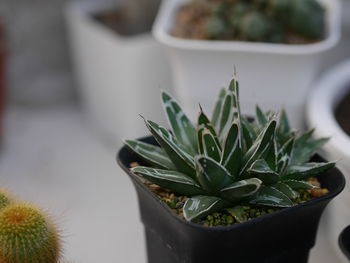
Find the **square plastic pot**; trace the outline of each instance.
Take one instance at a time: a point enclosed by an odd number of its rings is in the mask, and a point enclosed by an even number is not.
[[[345,181],[343,175],[335,168],[324,174],[320,174],[318,178],[324,187],[328,188],[330,193],[321,197],[302,204],[251,220],[242,224],[226,227],[207,227],[186,221],[178,216],[143,184],[129,169],[130,163],[135,162],[144,163],[124,146],[119,152],[117,158],[119,164],[130,177],[136,189],[138,195],[142,221],[144,225],[146,234],[148,258],[149,263],[210,263],[214,262],[227,263],[238,262],[251,263],[255,262],[288,263],[300,263],[307,262],[310,249],[314,246],[318,223],[322,212],[331,199],[341,192],[344,187]],[[151,136],[140,140],[150,143],[156,143]],[[314,160],[322,160],[317,155]]]
[[[345,133],[335,118],[334,111],[337,106],[342,99],[350,90],[350,60],[347,60],[326,72],[316,85],[315,89],[309,94],[309,98],[307,102],[307,109],[306,113],[307,121],[307,126],[311,128],[316,128],[314,136],[317,138],[330,137],[330,140],[322,149],[324,155],[327,159],[334,160],[339,160],[337,165],[344,174],[347,180],[350,181],[350,136]],[[340,233],[346,226],[350,224],[350,212],[349,208],[350,200],[350,188],[348,184],[343,192],[330,207],[328,213],[338,215],[335,217],[328,214],[326,225],[330,243],[335,250],[341,262],[349,262],[343,255],[338,246],[338,237]]]
[[[223,85],[222,80],[229,79],[236,66],[241,86],[241,103],[243,111],[248,114],[252,114],[254,110],[256,101],[259,100],[259,105],[265,108],[278,110],[283,107],[287,109],[294,127],[303,128],[303,112],[306,96],[318,72],[320,59],[325,52],[337,44],[340,37],[340,22],[341,18],[339,0],[322,0],[326,9],[326,21],[327,33],[325,39],[316,43],[302,45],[284,44],[257,43],[238,41],[226,41],[192,40],[171,36],[171,32],[178,8],[191,0],[166,0],[162,5],[153,28],[153,35],[166,49],[170,57],[173,70],[175,92],[179,100],[190,113],[197,112],[195,107],[199,101],[208,113],[213,107],[213,100],[217,95],[218,91]]]
[[[65,11],[75,75],[78,85],[83,107],[88,118],[99,133],[110,142],[115,143],[123,137],[138,137],[144,135],[146,131],[142,121],[135,124],[134,120],[140,114],[151,116],[158,121],[166,121],[159,110],[160,102],[160,89],[170,90],[172,85],[170,66],[167,58],[160,46],[153,38],[150,32],[130,36],[120,35],[94,18],[97,13],[111,9],[115,9],[119,1],[82,1],[69,3]]]

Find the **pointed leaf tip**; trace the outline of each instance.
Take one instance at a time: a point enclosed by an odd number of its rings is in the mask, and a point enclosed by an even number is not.
[[[198,146],[197,145],[196,130],[192,123],[186,115],[179,104],[168,94],[164,92],[162,95],[162,100],[164,109],[170,126],[176,139],[180,142],[185,149],[193,155],[197,153]]]

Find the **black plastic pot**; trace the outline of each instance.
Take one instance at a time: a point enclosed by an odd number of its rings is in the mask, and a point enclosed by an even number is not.
[[[118,163],[130,177],[135,186],[138,195],[142,221],[145,227],[147,243],[148,263],[212,263],[216,262],[225,263],[265,262],[298,263],[307,262],[310,249],[314,246],[319,220],[322,213],[329,201],[342,191],[345,185],[345,179],[341,172],[335,168],[326,173],[321,174],[317,177],[324,187],[328,188],[330,192],[326,195],[302,204],[251,220],[242,224],[226,227],[207,227],[186,221],[175,214],[134,175],[129,170],[129,164],[133,162],[144,163],[139,158],[124,146],[118,153]],[[156,143],[152,137],[147,137],[140,140],[150,143]],[[316,156],[314,161],[321,160],[320,156]]]
[[[342,232],[339,237],[339,245],[342,251],[349,261],[350,261],[350,226],[347,226]]]

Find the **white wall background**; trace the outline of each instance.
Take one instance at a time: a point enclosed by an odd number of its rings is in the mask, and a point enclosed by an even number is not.
[[[0,16],[4,22],[7,35],[8,57],[8,92],[10,101],[16,103],[29,105],[58,103],[64,101],[69,100],[73,98],[72,77],[70,71],[70,65],[62,9],[67,0],[0,0]]]

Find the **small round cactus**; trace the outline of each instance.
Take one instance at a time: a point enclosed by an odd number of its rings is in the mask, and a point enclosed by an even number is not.
[[[55,263],[59,262],[60,250],[59,239],[59,235],[54,225],[46,215],[38,208],[29,204],[10,204],[0,211],[0,263]]]
[[[11,198],[8,193],[4,190],[0,189],[0,210],[1,210],[7,206],[12,202]]]
[[[291,12],[289,24],[290,28],[302,36],[309,38],[322,38],[325,32],[325,11],[320,4],[320,3],[315,0],[295,0],[291,2]]]
[[[227,31],[226,25],[224,21],[219,17],[218,16],[214,16],[207,20],[206,26],[207,32],[207,36],[211,39],[215,39],[225,34],[225,31]]]
[[[244,15],[240,22],[240,31],[242,35],[244,35],[247,40],[254,41],[263,41],[266,37],[269,34],[271,25],[269,20],[264,14],[256,12],[253,11],[248,13]]]

